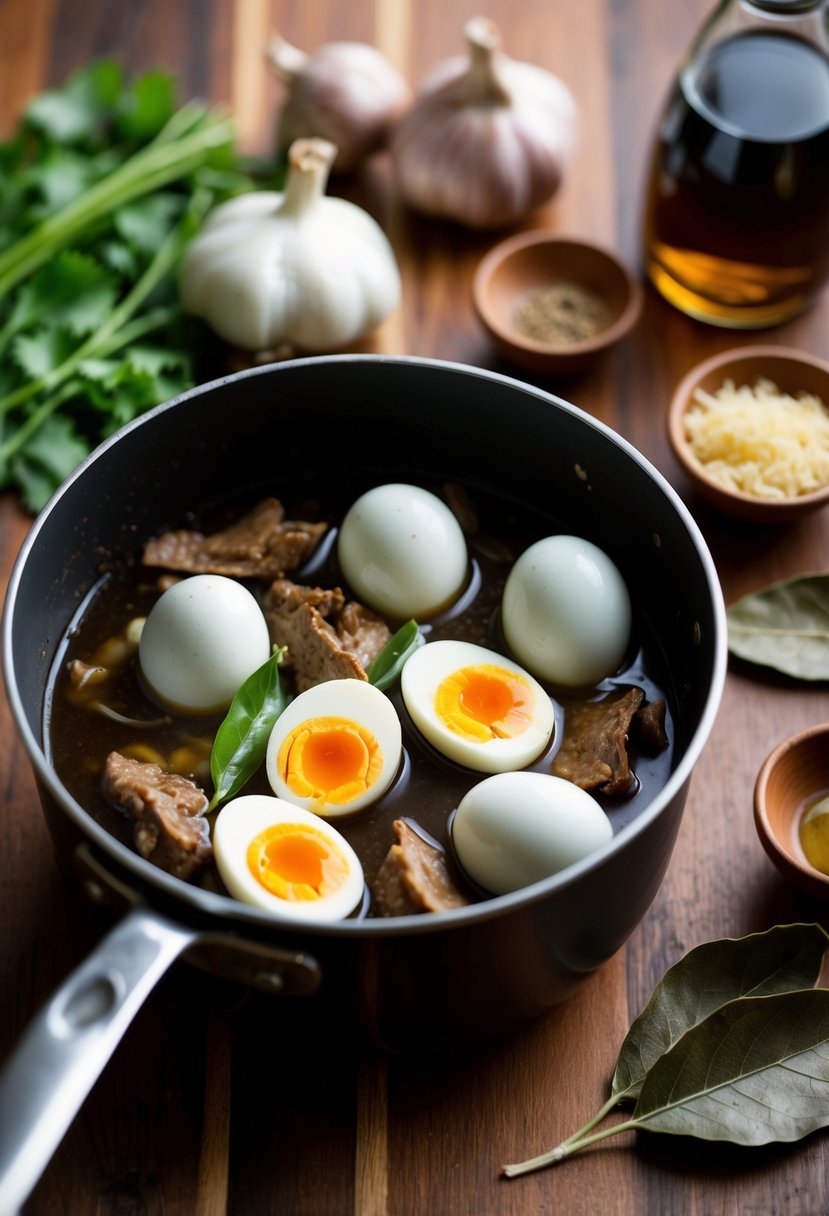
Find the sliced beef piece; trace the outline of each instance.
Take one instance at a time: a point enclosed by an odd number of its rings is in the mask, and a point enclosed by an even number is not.
[[[426,840],[405,821],[398,819],[393,824],[396,839],[383,862],[372,886],[372,892],[378,912],[384,917],[441,911],[467,905],[469,901],[456,885],[448,871],[445,852]]]
[[[220,531],[207,536],[198,531],[180,530],[168,532],[146,544],[143,555],[144,565],[192,573],[212,573],[238,577],[253,577],[268,580],[279,578],[303,564],[313,552],[327,528],[327,524],[284,520],[284,508],[276,498],[268,498],[235,523]]]
[[[213,855],[208,822],[201,816],[208,806],[208,800],[202,790],[193,782],[182,776],[165,772],[158,764],[137,761],[113,751],[107,757],[102,778],[103,795],[112,805],[127,812],[133,820],[133,832],[136,849],[141,855],[166,871],[182,879],[188,878],[209,862]]]
[[[293,674],[296,691],[300,692],[328,680],[348,678],[366,679],[365,670],[390,639],[390,630],[380,618],[356,602],[346,602],[341,590],[302,587],[282,578],[274,582],[266,595],[263,606],[273,644],[287,647],[285,668]]]
[[[348,601],[337,615],[333,623],[341,645],[356,656],[366,670],[392,637],[390,631],[384,620],[356,601]]]
[[[636,686],[615,691],[599,701],[565,706],[565,724],[562,744],[553,761],[552,772],[571,781],[585,790],[597,790],[609,796],[617,796],[626,793],[632,782],[627,746],[632,720],[644,700],[644,691]]]
[[[668,747],[668,738],[665,727],[666,713],[666,702],[661,699],[653,702],[648,702],[639,709],[635,716],[635,723],[638,741],[642,749],[652,754],[656,754]]]

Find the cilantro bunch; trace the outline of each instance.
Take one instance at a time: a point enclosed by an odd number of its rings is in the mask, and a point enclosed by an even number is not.
[[[214,201],[251,185],[238,169],[233,150],[234,128],[226,115],[195,101],[178,107],[173,78],[153,71],[128,84],[116,62],[97,62],[73,76],[62,88],[42,93],[29,104],[12,139],[0,145],[0,486],[18,489],[27,508],[35,512],[86,454],[107,436],[140,413],[194,384],[201,328],[182,314],[177,301],[176,272],[182,251]]]

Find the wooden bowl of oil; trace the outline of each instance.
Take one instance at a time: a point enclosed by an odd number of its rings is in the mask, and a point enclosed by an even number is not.
[[[567,376],[586,370],[595,360],[629,333],[640,317],[643,295],[641,285],[624,263],[612,252],[591,242],[561,237],[542,229],[520,233],[497,244],[480,262],[473,283],[473,301],[476,314],[502,357],[527,370],[546,376]]]
[[[780,743],[764,761],[757,778],[754,793],[754,817],[758,835],[768,855],[785,877],[813,896],[829,901],[829,723],[806,728]],[[827,809],[819,810],[822,803]]]

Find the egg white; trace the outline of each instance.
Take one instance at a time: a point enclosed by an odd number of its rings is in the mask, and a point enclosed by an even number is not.
[[[364,887],[364,877],[360,862],[350,845],[332,825],[300,807],[269,795],[246,795],[228,802],[217,814],[213,835],[215,861],[223,882],[234,898],[263,909],[283,919],[298,922],[319,922],[344,919],[361,903]],[[310,827],[340,859],[345,872],[337,889],[315,899],[292,899],[282,898],[266,889],[251,871],[247,858],[248,849],[253,841],[269,828],[280,824],[296,825],[301,828]]]
[[[414,724],[429,742],[446,757],[474,770],[493,773],[523,768],[539,756],[550,740],[554,727],[554,710],[548,694],[535,679],[513,661],[486,648],[462,641],[442,640],[425,644],[410,657],[402,671],[401,690],[404,702]],[[521,732],[510,737],[492,737],[482,741],[466,738],[452,730],[438,712],[436,700],[440,686],[457,672],[476,667],[496,667],[518,677],[528,704],[529,722]]]
[[[463,533],[455,517],[443,501],[425,489],[411,485],[391,483],[373,488],[356,500],[343,519],[338,536],[338,558],[344,576],[357,597],[382,614],[400,620],[413,617],[423,620],[450,606],[461,592],[467,577],[468,557]]]
[[[242,584],[228,577],[205,574],[185,578],[166,589],[149,612],[141,634],[138,653],[141,674],[150,692],[170,709],[204,715],[227,708],[240,685],[268,659],[271,649],[267,623],[255,598]]]
[[[271,733],[266,754],[266,767],[269,784],[278,796],[327,818],[351,814],[372,804],[386,791],[397,773],[402,755],[402,737],[400,723],[393,705],[385,694],[369,683],[354,678],[326,682],[312,687],[295,698],[278,718]],[[292,787],[280,755],[284,742],[294,733],[302,730],[303,726],[321,719],[339,719],[357,728],[364,728],[373,738],[379,748],[379,770],[371,784],[360,793],[346,801],[333,801],[318,794],[304,795]]]
[[[629,643],[632,614],[630,596],[620,571],[602,549],[579,537],[557,534],[534,543],[518,558],[508,576],[502,598],[502,627],[508,646],[517,659],[540,679],[571,687],[593,685],[619,670]]]
[[[590,794],[565,779],[538,772],[501,773],[485,779],[469,790],[459,804],[452,821],[452,843],[462,868],[480,886],[494,894],[505,894],[546,878],[589,855],[613,839],[612,825],[606,813]]]

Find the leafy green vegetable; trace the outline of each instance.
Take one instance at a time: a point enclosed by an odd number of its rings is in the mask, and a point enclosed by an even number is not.
[[[216,735],[211,752],[210,765],[214,791],[208,810],[212,811],[222,802],[236,794],[259,768],[264,758],[273,725],[288,703],[288,698],[281,681],[279,666],[285,652],[285,647],[276,649],[272,656],[244,682],[236,694]]]
[[[635,1020],[623,1043],[609,1101],[580,1130],[553,1149],[521,1163],[503,1167],[510,1178],[551,1165],[594,1143],[627,1130],[649,1130],[750,1145],[797,1139],[829,1124],[829,989],[816,988],[829,935],[817,924],[777,926],[765,933],[704,943],[667,971],[642,1014]],[[621,1101],[638,1098],[631,1118],[600,1131],[592,1131]]]
[[[101,61],[73,75],[62,88],[46,91],[29,103],[14,137],[0,146],[0,486],[18,488],[28,509],[37,510],[90,449],[127,420],[194,384],[200,327],[180,314],[175,274],[183,249],[213,202],[253,184],[237,167],[233,151],[233,126],[225,115],[195,101],[176,108],[174,79],[161,72],[150,72],[128,84],[118,64]]]
[[[393,636],[371,664],[366,673],[369,682],[383,692],[390,687],[399,676],[406,662],[413,652],[424,642],[416,621],[412,619],[402,626]]]
[[[780,581],[743,598],[729,608],[727,613],[729,648],[733,654],[750,662],[772,668],[799,679],[814,681],[829,679],[829,574],[814,574]]]

